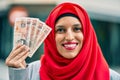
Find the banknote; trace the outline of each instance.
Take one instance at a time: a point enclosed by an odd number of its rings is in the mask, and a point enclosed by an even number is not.
[[[31,28],[32,20],[31,18],[26,18],[27,20],[27,27],[26,34],[27,38],[28,46],[30,46],[30,32]]]
[[[33,43],[35,44],[32,44],[31,54],[30,52],[29,57],[33,57],[31,56],[35,53],[36,49],[35,51],[36,45],[36,43],[37,39],[41,33],[43,27],[43,23],[40,23],[38,20],[37,25],[35,28],[34,34],[33,37]]]
[[[39,21],[39,22],[41,26],[39,26],[37,30],[38,30],[38,34],[36,35],[38,35],[36,39],[36,44],[35,42],[36,46],[37,47],[34,47],[31,57],[39,47],[43,42],[48,35],[51,31],[52,29],[44,23],[41,21]]]
[[[29,45],[30,49],[30,52],[29,57],[31,55],[35,46],[35,38],[37,27],[39,20],[40,19],[34,18],[30,18],[32,19],[31,26],[30,31],[29,29],[30,33],[29,36],[30,34],[30,41]]]
[[[17,18],[15,23],[14,30],[14,37],[13,41],[14,39],[13,44],[14,47],[19,43],[23,44],[28,45],[27,41],[26,40],[27,37],[26,36],[27,27],[26,26],[27,22],[26,24],[26,18]]]
[[[52,29],[42,21],[37,18],[25,17],[19,17],[21,18],[17,18],[15,21],[14,30],[14,36],[13,43],[14,47],[19,43],[26,45],[30,48],[30,52],[28,56],[30,57],[34,56],[33,55],[43,42],[47,36],[48,36]]]

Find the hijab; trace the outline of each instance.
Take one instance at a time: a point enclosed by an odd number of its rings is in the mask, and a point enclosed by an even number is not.
[[[46,20],[46,24],[52,28],[52,30],[51,32],[45,40],[44,43],[44,56],[42,57],[40,71],[39,70],[40,78],[42,80],[109,80],[110,76],[109,75],[109,68],[107,63],[103,55],[99,45],[97,39],[95,32],[91,23],[88,15],[86,11],[79,5],[74,3],[66,2],[58,5],[53,9]],[[67,59],[59,55],[59,54],[56,47],[55,36],[55,23],[58,17],[66,13],[70,13],[73,14],[79,18],[81,23],[82,23],[83,30],[84,40],[82,48],[79,53],[75,58],[71,59]]]

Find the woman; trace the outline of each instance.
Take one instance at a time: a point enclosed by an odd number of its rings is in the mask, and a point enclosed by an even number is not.
[[[105,59],[102,54],[102,52],[98,43],[95,32],[88,16],[85,10],[77,4],[71,3],[66,2],[59,5],[54,8],[51,12],[46,21],[46,24],[50,26],[52,29],[52,31],[46,39],[44,43],[44,55],[40,61],[37,61],[32,63],[27,65],[26,67],[25,59],[28,55],[29,51],[29,48],[23,45],[18,45],[11,53],[6,60],[6,64],[9,66],[14,67],[16,68],[9,68],[10,80],[120,80],[120,75],[114,71],[110,69]]]

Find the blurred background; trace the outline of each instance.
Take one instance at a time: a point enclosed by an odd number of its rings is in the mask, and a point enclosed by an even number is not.
[[[0,80],[9,80],[8,77],[8,69],[4,62],[5,62],[6,57],[7,57],[12,49],[13,45],[13,35],[14,21],[15,17],[26,16],[38,18],[43,21],[45,21],[45,20],[49,14],[49,13],[56,5],[61,3],[67,1],[73,2],[81,5],[86,9],[91,19],[91,20],[96,32],[98,40],[104,55],[110,67],[120,73],[120,4],[120,0],[80,0],[0,0]],[[43,43],[33,56],[32,58],[27,58],[26,60],[28,63],[37,60],[39,60],[41,55],[43,52],[43,45],[44,47]]]

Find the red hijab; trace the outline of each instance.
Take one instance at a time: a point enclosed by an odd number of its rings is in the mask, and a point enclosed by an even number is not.
[[[69,3],[67,2],[59,5],[54,8],[49,15],[46,21],[46,24],[50,26],[52,29],[52,31],[46,39],[45,41],[44,48],[44,55],[41,62],[40,73],[40,79],[43,80],[108,80],[110,79],[109,68],[107,63],[103,56],[99,45],[97,39],[95,32],[88,16],[85,10],[78,5],[73,3]],[[83,46],[81,50],[77,56],[73,59],[67,59],[60,56],[58,52],[56,47],[55,36],[55,22],[58,17],[63,14],[65,14],[66,13],[71,13],[79,17],[80,20],[82,24],[83,29],[84,41]]]

